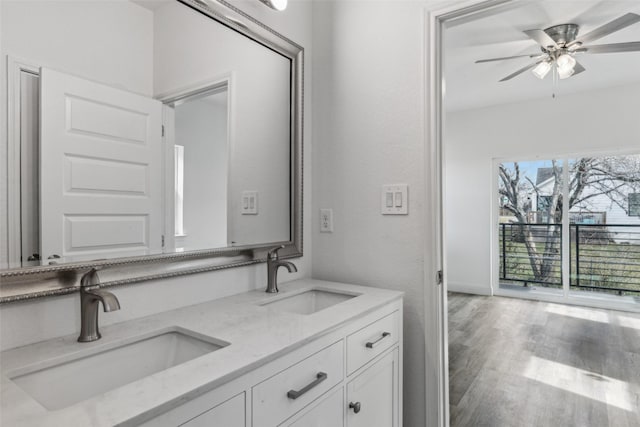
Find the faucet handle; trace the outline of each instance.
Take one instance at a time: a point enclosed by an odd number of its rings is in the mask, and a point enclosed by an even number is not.
[[[100,284],[97,268],[91,268],[88,272],[83,275],[81,279],[81,288],[88,287]]]
[[[275,247],[274,247],[269,250],[267,256],[268,259],[273,260],[277,260],[278,258],[278,252],[280,249],[284,249],[285,247],[284,245],[280,245]]]

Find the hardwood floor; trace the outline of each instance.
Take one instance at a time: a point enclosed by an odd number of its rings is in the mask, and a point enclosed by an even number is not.
[[[451,427],[479,426],[542,426],[640,427],[640,314],[587,308],[501,297],[488,297],[450,293],[448,305]]]

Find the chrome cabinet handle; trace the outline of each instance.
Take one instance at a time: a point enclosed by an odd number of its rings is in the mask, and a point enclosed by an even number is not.
[[[367,342],[366,345],[367,348],[371,348],[371,349],[378,345],[383,339],[389,336],[391,336],[391,333],[387,332],[383,332],[382,336],[376,340],[372,342]]]
[[[315,387],[328,378],[327,374],[323,372],[319,372],[316,376],[316,380],[315,380],[303,388],[299,390],[291,390],[287,392],[287,397],[294,400],[300,397]]]
[[[357,403],[350,402],[349,404],[349,408],[352,409],[355,414],[359,413],[361,409],[361,403],[359,402],[355,402]]]

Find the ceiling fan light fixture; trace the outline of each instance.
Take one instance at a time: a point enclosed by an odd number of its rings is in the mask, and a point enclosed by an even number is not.
[[[532,70],[532,72],[536,77],[540,79],[544,79],[551,69],[552,67],[550,63],[546,61],[544,61],[540,63]]]
[[[567,73],[571,70],[573,70],[576,64],[575,58],[569,54],[561,54],[556,60],[557,65],[559,73]]]
[[[558,77],[561,79],[565,79],[570,77],[575,73],[575,69],[573,68],[567,68],[569,67],[564,68],[558,67]]]

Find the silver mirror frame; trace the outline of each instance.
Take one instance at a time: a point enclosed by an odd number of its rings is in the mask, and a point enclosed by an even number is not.
[[[290,206],[291,240],[287,241],[197,251],[122,258],[55,265],[0,270],[0,304],[5,304],[47,297],[70,294],[78,291],[82,275],[92,269],[100,270],[101,287],[110,287],[204,272],[250,265],[265,262],[268,249],[279,244],[286,247],[279,253],[282,258],[300,257],[303,253],[303,154],[304,48],[223,0],[176,0],[181,3],[275,51],[291,60],[291,127],[290,132],[291,154]]]

